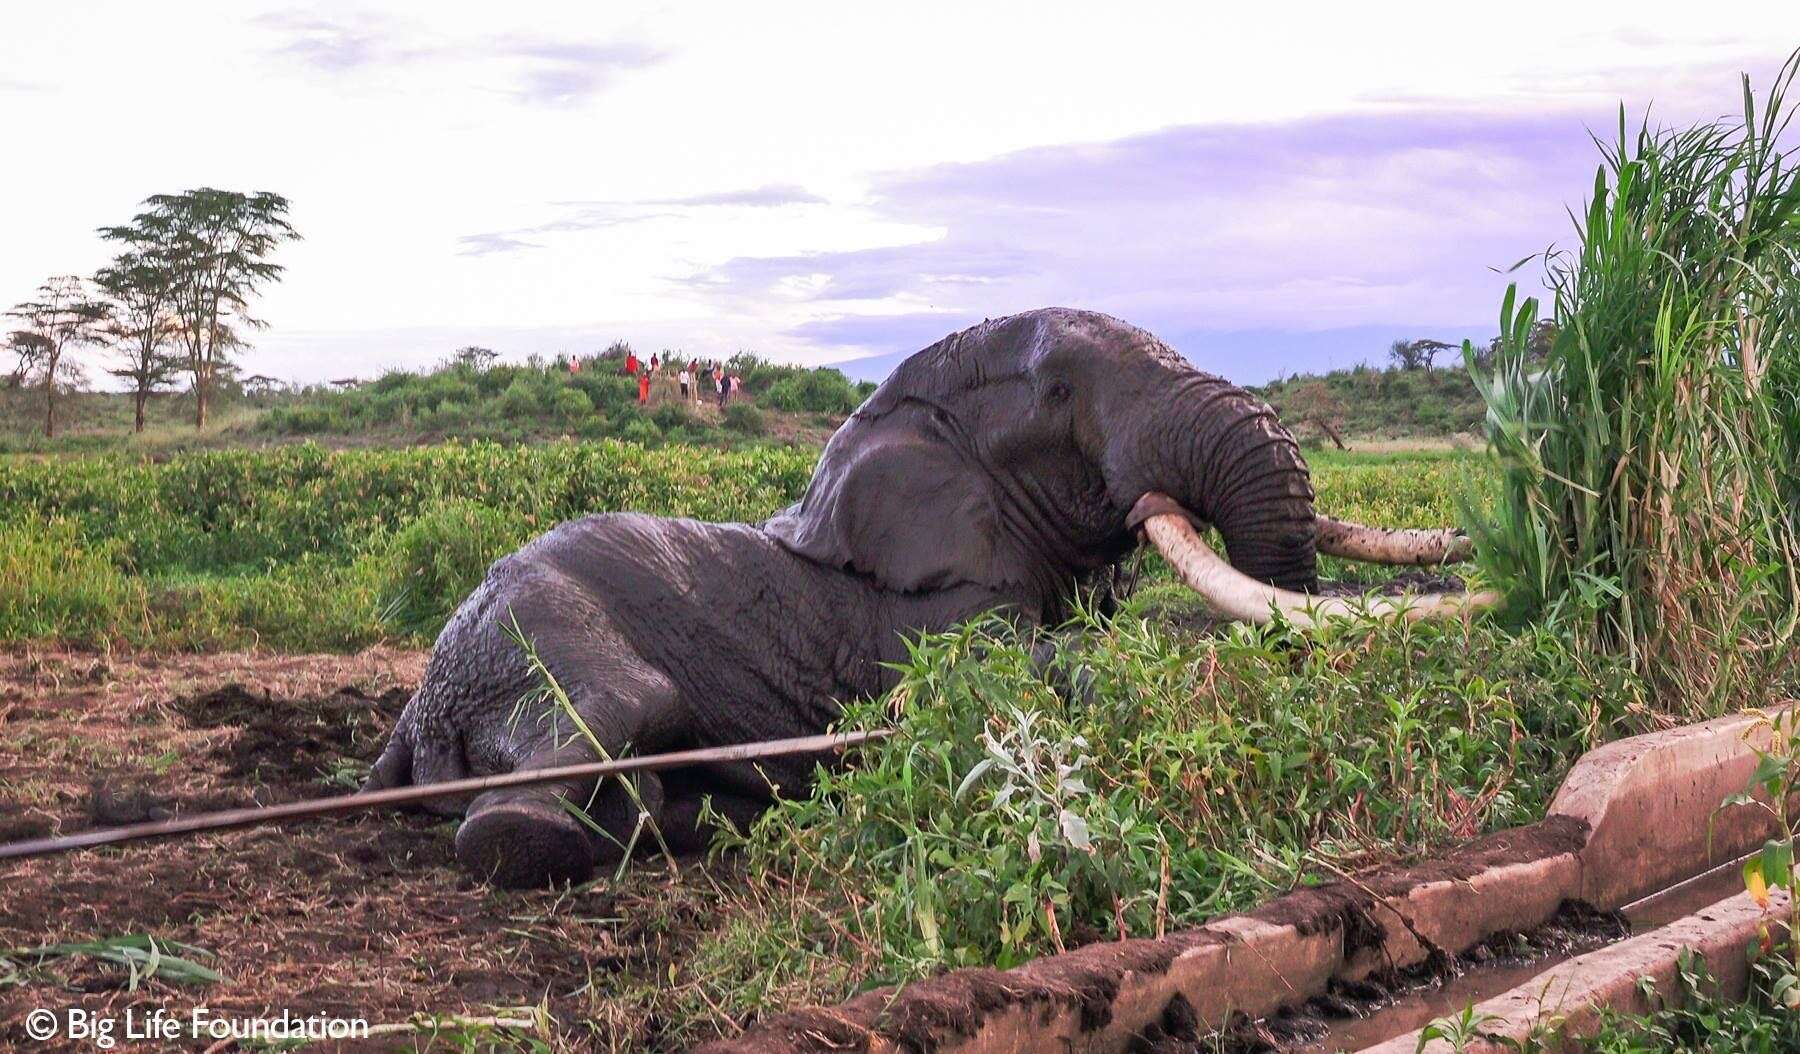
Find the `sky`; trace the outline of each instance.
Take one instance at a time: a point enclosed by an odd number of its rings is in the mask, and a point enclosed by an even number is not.
[[[592,352],[616,339],[708,357],[748,350],[786,362],[843,362],[854,376],[878,376],[904,356],[980,319],[1053,304],[1102,310],[1151,329],[1203,367],[1244,383],[1381,359],[1393,338],[1490,336],[1509,280],[1537,293],[1541,265],[1517,261],[1573,240],[1568,208],[1580,208],[1619,110],[1676,124],[1740,109],[1740,70],[1763,85],[1800,38],[1800,3],[1734,3],[1731,18],[1699,18],[1692,3],[1333,4],[841,3],[67,3],[7,7],[0,40],[0,301],[21,301],[49,274],[92,272],[110,253],[93,229],[127,220],[147,195],[205,185],[285,194],[303,239],[279,251],[284,277],[264,294],[246,370],[302,383],[427,366],[471,342],[517,357]]]

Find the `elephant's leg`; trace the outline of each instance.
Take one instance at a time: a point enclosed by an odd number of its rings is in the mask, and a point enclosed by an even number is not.
[[[475,875],[505,888],[540,887],[555,883],[586,881],[599,863],[618,859],[640,823],[640,808],[657,822],[664,810],[662,782],[654,773],[641,773],[631,777],[635,800],[618,778],[562,781],[486,792],[474,799],[455,838],[459,862]],[[587,741],[579,740],[552,747],[521,761],[516,770],[544,769],[594,761],[595,755]],[[651,844],[648,831],[640,835],[636,851],[642,852]]]
[[[459,611],[440,638],[424,682],[408,705],[366,785],[376,788],[567,765],[668,749],[682,743],[691,723],[671,681],[639,655],[601,607],[558,576],[533,568],[501,567]],[[584,880],[614,846],[572,811],[579,808],[615,839],[627,840],[640,812],[619,783],[584,780],[493,790],[466,802],[466,819],[457,836],[458,857],[472,872],[508,887]],[[560,701],[544,698],[545,685],[507,629],[516,626],[526,638],[588,731],[582,732]],[[661,805],[660,781],[640,776],[643,805],[654,813]],[[463,813],[460,800],[447,807]]]

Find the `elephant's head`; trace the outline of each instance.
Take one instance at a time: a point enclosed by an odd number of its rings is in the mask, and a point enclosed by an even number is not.
[[[1451,532],[1391,532],[1323,519],[1316,514],[1307,466],[1294,439],[1266,404],[1225,380],[1198,370],[1151,334],[1106,315],[1067,309],[1042,309],[987,322],[946,338],[907,359],[831,439],[804,498],[765,525],[787,547],[818,562],[868,575],[894,590],[919,591],[971,583],[1039,600],[1048,610],[1064,598],[1082,574],[1116,561],[1136,545],[1135,529],[1143,528],[1190,581],[1231,614],[1267,619],[1271,606],[1299,609],[1316,585],[1316,554],[1323,552],[1385,562],[1430,563],[1456,558],[1465,547]],[[1190,522],[1217,526],[1231,563],[1212,558]]]

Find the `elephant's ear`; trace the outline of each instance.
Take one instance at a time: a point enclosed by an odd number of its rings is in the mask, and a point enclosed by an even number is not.
[[[998,516],[987,476],[949,440],[947,423],[929,406],[908,400],[890,400],[879,392],[830,440],[803,499],[766,522],[764,528],[791,551],[825,565],[873,576],[889,588],[907,591],[933,590],[963,584],[999,586],[1000,562],[996,560]]]

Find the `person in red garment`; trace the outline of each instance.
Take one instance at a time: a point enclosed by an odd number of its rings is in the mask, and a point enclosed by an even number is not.
[[[647,405],[649,400],[650,380],[650,370],[644,369],[638,372],[638,402],[642,405]]]

